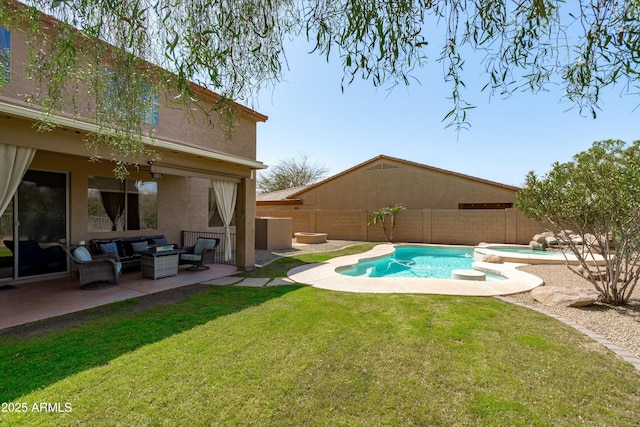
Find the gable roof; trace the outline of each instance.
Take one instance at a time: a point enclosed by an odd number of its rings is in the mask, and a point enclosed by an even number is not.
[[[385,155],[382,154],[375,157],[337,174],[311,185],[306,186],[295,191],[287,196],[288,199],[295,199],[304,193],[309,190],[326,184],[331,181],[372,164],[382,160],[400,163],[419,168],[478,182],[514,191],[520,190],[520,188],[480,178],[427,165]],[[385,165],[383,161],[381,168],[384,168]]]
[[[267,193],[259,194],[256,197],[256,201],[272,201],[283,200],[288,199],[291,195],[299,192],[305,189],[311,185],[304,185],[295,187]]]

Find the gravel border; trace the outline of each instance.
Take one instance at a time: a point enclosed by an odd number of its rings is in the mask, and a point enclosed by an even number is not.
[[[627,306],[612,306],[600,303],[596,303],[590,306],[579,308],[559,306],[547,306],[538,302],[531,297],[529,292],[501,297],[502,300],[525,306],[556,318],[585,333],[608,347],[627,360],[640,370],[640,288],[636,287]],[[542,278],[547,286],[594,289],[592,284],[586,279],[570,270],[566,265],[527,265],[518,267],[518,269]]]

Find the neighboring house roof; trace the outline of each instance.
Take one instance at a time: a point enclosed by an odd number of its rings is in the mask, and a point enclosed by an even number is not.
[[[267,202],[271,203],[274,202],[289,201],[298,200],[290,198],[291,195],[300,192],[311,185],[305,185],[286,189],[257,195],[256,200],[258,202]]]
[[[285,197],[288,199],[298,199],[300,195],[313,188],[321,186],[339,177],[343,176],[356,170],[365,167],[381,160],[385,160],[402,163],[413,166],[429,170],[474,181],[507,189],[515,191],[521,190],[520,188],[472,176],[434,167],[427,165],[381,154],[375,157],[346,170],[330,177],[315,184],[309,185],[299,189],[298,191],[292,192]]]
[[[311,185],[302,185],[298,187],[288,188],[284,190],[274,191],[270,193],[258,194],[256,197],[256,205],[259,206],[264,205],[262,206],[270,205],[268,206],[278,205],[289,206],[302,204],[302,199],[298,199],[291,197],[292,194],[299,193]]]

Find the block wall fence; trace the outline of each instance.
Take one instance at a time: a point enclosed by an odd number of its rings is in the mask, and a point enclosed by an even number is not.
[[[519,244],[528,244],[534,235],[544,231],[536,222],[526,217],[517,210],[513,209],[482,210],[405,210],[398,213],[393,241],[402,242],[475,245],[481,242]],[[365,210],[297,210],[267,209],[258,207],[256,217],[265,217],[291,218],[293,232],[318,232],[327,233],[329,239],[338,240],[371,241],[385,241],[385,236],[379,224],[367,225],[369,212]]]

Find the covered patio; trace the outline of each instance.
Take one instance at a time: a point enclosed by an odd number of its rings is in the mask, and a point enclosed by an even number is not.
[[[143,277],[140,271],[125,273],[121,275],[118,285],[95,289],[82,289],[78,287],[78,277],[69,276],[35,282],[21,283],[15,282],[5,286],[4,290],[0,290],[0,330],[14,326],[62,315],[99,306],[114,302],[121,301],[167,290],[210,281],[235,274],[239,271],[235,266],[215,263],[208,270],[190,271],[184,271],[185,266],[180,266],[178,275],[154,280]]]

